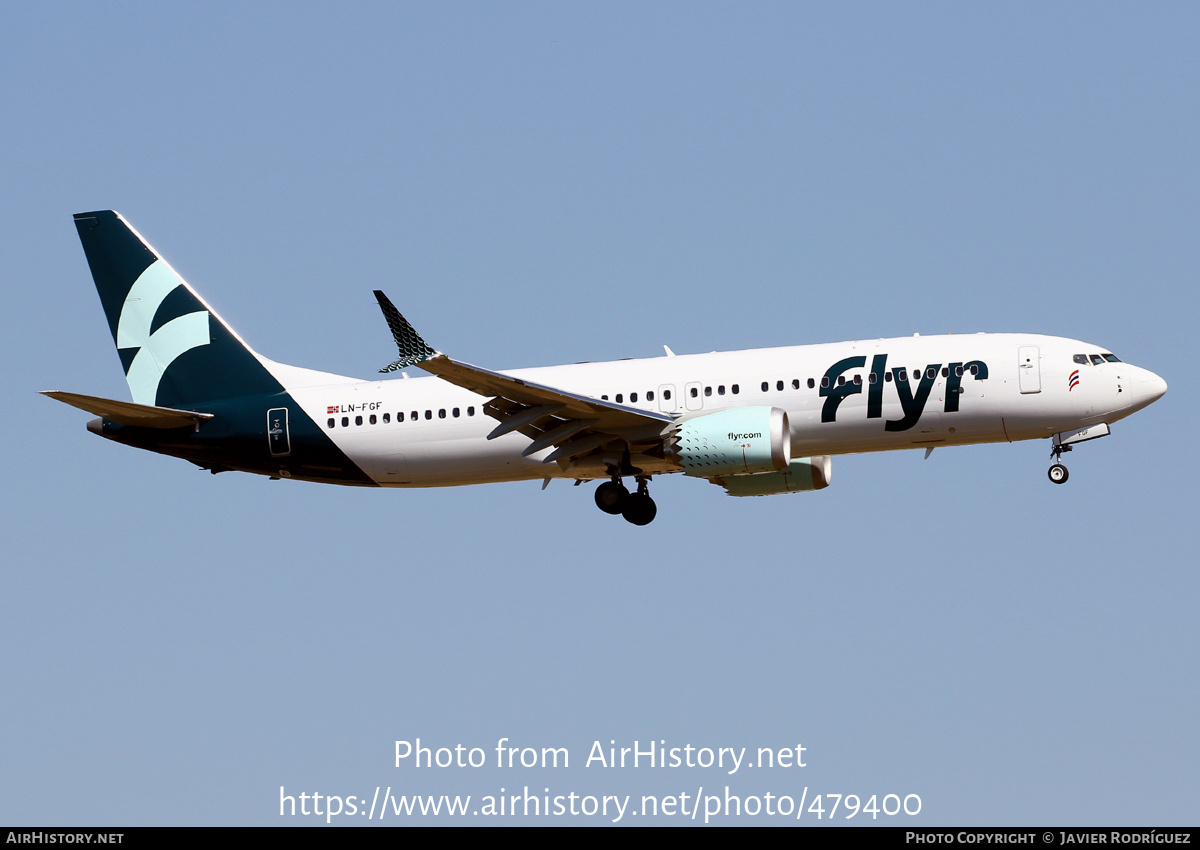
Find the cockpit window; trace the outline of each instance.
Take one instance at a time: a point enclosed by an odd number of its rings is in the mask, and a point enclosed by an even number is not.
[[[1077,364],[1089,365],[1089,361],[1087,355],[1083,354],[1074,354],[1073,357],[1073,362]]]
[[[1104,362],[1104,359],[1100,355],[1095,354],[1091,355],[1092,364],[1098,365]]]
[[[1106,353],[1102,355],[1106,361],[1115,363],[1122,362],[1116,356],[1110,353]]]

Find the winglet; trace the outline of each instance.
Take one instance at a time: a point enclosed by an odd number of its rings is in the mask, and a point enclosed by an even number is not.
[[[426,343],[381,290],[375,290],[374,294],[377,300],[398,347],[400,357],[389,365],[379,370],[382,373],[393,372],[424,361],[439,353]]]

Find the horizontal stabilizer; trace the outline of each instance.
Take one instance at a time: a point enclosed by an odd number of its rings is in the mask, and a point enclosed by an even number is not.
[[[41,394],[125,426],[165,429],[192,426],[213,418],[213,414],[165,408],[58,391],[43,391]]]

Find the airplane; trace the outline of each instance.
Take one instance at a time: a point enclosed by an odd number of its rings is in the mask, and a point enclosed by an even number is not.
[[[283,479],[375,487],[431,487],[528,480],[600,481],[593,496],[599,509],[640,526],[652,522],[658,510],[648,488],[653,476],[679,472],[719,485],[731,496],[761,496],[823,489],[830,484],[833,455],[936,447],[1050,438],[1049,480],[1060,485],[1069,477],[1060,457],[1080,443],[1109,435],[1111,425],[1163,397],[1168,384],[1154,372],[1123,362],[1102,346],[1053,336],[1005,333],[910,337],[680,355],[664,345],[664,356],[501,371],[469,365],[430,347],[381,291],[374,291],[400,355],[380,372],[401,377],[369,381],[277,363],[252,350],[117,211],[76,213],[74,220],[132,394],[132,402],[54,391],[43,394],[96,415],[87,430],[113,441],[187,460],[213,473],[237,470]],[[409,378],[414,366],[432,376]]]

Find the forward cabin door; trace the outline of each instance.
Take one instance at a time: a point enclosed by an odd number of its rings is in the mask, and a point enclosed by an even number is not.
[[[1021,346],[1018,350],[1018,371],[1020,394],[1039,393],[1041,389],[1040,374],[1040,359],[1039,346]]]

